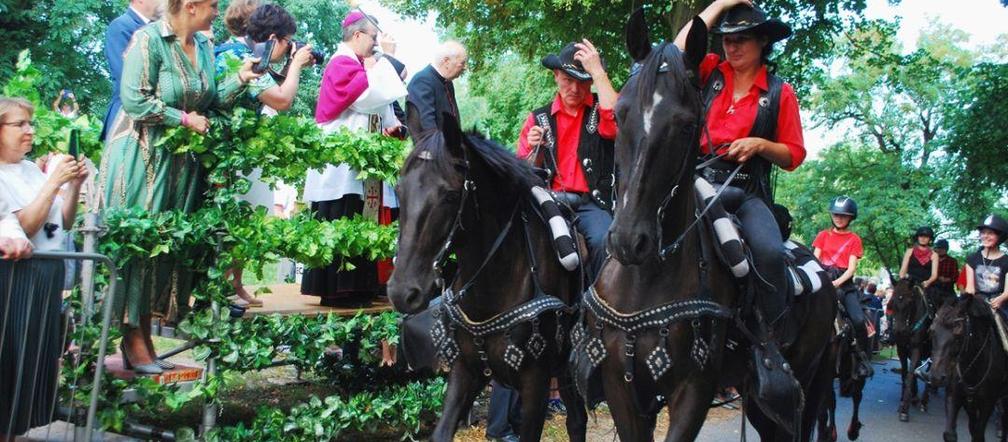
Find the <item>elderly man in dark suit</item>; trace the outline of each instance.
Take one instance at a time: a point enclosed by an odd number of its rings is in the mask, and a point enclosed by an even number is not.
[[[111,131],[111,126],[121,106],[119,92],[121,75],[123,67],[123,55],[134,32],[146,24],[156,20],[160,17],[163,0],[131,0],[127,10],[120,16],[110,23],[106,33],[105,48],[105,55],[108,63],[110,76],[112,81],[112,94],[109,106],[104,122],[101,138],[103,141],[107,133]]]
[[[440,46],[434,62],[416,74],[408,85],[408,95],[407,102],[413,106],[408,106],[408,112],[418,112],[421,127],[409,129],[418,133],[443,126],[443,114],[447,113],[458,119],[459,113],[452,81],[460,76],[464,72],[468,58],[466,50],[461,44],[455,41],[448,41]]]

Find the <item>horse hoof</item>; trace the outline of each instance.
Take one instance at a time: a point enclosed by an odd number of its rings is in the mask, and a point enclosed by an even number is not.
[[[908,413],[904,412],[900,412],[899,415],[899,420],[902,422],[907,422],[909,421],[909,417]]]
[[[847,435],[849,440],[853,441],[859,439],[860,431],[863,426],[862,422],[854,422],[848,429]]]
[[[957,442],[957,434],[954,432],[943,432],[943,441],[946,442]]]
[[[838,438],[838,436],[836,428],[834,427],[831,432],[830,438],[831,442],[837,442]]]

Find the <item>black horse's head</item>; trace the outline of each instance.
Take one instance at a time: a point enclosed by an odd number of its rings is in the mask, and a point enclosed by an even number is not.
[[[893,294],[888,306],[892,313],[892,333],[895,338],[906,338],[913,332],[917,322],[926,314],[925,308],[923,304],[923,289],[908,278],[904,278],[897,281],[893,287]]]
[[[990,332],[993,319],[990,307],[982,300],[974,296],[964,295],[960,299],[949,303],[940,308],[930,329],[932,344],[932,365],[925,378],[928,383],[937,386],[944,386],[953,378],[960,359],[964,356],[968,359],[972,359],[972,353],[962,356],[963,352],[977,352],[982,344],[980,339],[974,339],[971,346],[969,341],[977,332],[982,330]]]
[[[527,201],[532,186],[542,184],[531,168],[503,146],[476,133],[463,134],[457,121],[450,115],[444,114],[443,129],[418,133],[417,113],[410,108],[408,125],[413,135],[414,147],[400,172],[397,188],[400,206],[398,250],[395,269],[389,281],[388,296],[396,310],[410,315],[426,308],[432,298],[440,294],[446,282],[442,278],[441,269],[450,254],[456,252],[460,275],[482,261],[500,230],[516,210],[517,204]],[[503,250],[500,254],[507,254],[515,251]]]
[[[707,50],[707,27],[699,17],[694,19],[687,41],[686,51],[682,52],[674,45],[666,42],[652,48],[643,11],[639,8],[629,19],[626,26],[627,47],[636,64],[633,72],[621,92],[616,108],[619,131],[615,144],[617,169],[620,173],[616,216],[609,232],[608,249],[618,261],[627,265],[640,264],[659,255],[659,209],[676,184],[691,186],[702,117],[699,65]],[[682,188],[678,193],[691,195],[691,188]]]
[[[388,297],[398,312],[410,314],[423,310],[442,287],[440,268],[447,253],[446,247],[457,225],[459,215],[463,209],[468,170],[468,164],[463,143],[463,135],[455,119],[446,115],[443,130],[435,130],[420,134],[412,131],[414,147],[401,170],[396,190],[400,205],[398,250],[395,269],[388,283]],[[416,122],[410,122],[411,129],[420,127]],[[418,114],[414,109],[410,109],[410,117]]]

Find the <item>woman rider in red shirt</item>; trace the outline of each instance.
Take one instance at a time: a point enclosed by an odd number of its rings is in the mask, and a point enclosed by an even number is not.
[[[700,66],[706,110],[707,127],[700,139],[700,153],[721,155],[721,159],[702,172],[706,179],[716,184],[723,184],[736,166],[743,165],[721,197],[727,209],[734,212],[743,225],[743,235],[753,255],[755,268],[764,282],[757,301],[764,317],[785,340],[793,334],[793,321],[781,320],[785,314],[787,283],[781,234],[771,210],[770,172],[774,165],[790,171],[799,166],[806,156],[797,100],[792,87],[767,71],[773,43],[791,35],[791,27],[776,19],[770,19],[749,0],[716,0],[699,15],[710,28],[721,17],[719,25],[710,31],[721,35],[725,56],[723,60],[716,54],[708,54]],[[675,41],[676,46],[683,50],[691,23],[681,30]]]
[[[837,196],[831,202],[829,208],[832,221],[832,227],[819,233],[812,244],[814,254],[825,268],[832,281],[833,286],[837,289],[837,295],[852,324],[858,348],[859,368],[856,375],[862,378],[870,376],[873,372],[867,352],[870,347],[867,334],[866,320],[860,300],[860,292],[853,283],[853,279],[859,259],[863,257],[863,245],[860,237],[850,229],[850,223],[857,218],[858,208],[854,200],[846,196]]]

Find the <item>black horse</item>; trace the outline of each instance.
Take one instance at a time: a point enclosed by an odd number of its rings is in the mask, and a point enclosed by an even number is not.
[[[618,206],[607,245],[615,260],[609,260],[583,301],[587,312],[583,328],[574,328],[576,348],[585,351],[590,362],[575,363],[579,385],[596,367],[621,441],[652,441],[659,394],[667,400],[670,423],[667,441],[693,440],[699,432],[717,387],[727,384],[738,386],[745,397],[746,413],[764,440],[808,440],[830,381],[829,353],[826,349],[833,330],[830,321],[820,320],[835,316],[835,296],[823,273],[817,276],[827,290],[794,302],[795,321],[801,321],[802,336],[788,348],[787,357],[804,393],[786,413],[801,422],[800,429],[779,427],[757,404],[750,390],[751,370],[730,371],[745,366],[751,356],[736,340],[731,342],[743,356],[729,362],[724,359],[730,320],[735,309],[742,304],[743,294],[729,268],[718,261],[714,235],[703,223],[694,223],[699,206],[694,188],[697,145],[703,118],[699,87],[699,64],[707,49],[707,27],[699,17],[694,19],[684,53],[668,42],[652,47],[642,9],[632,14],[626,28],[628,50],[638,66],[623,88],[616,110],[620,131],[615,145],[619,187]]]
[[[567,374],[566,362],[570,347],[567,332],[573,320],[572,310],[581,292],[580,272],[565,270],[558,261],[551,234],[530,191],[542,182],[527,165],[496,143],[473,134],[464,135],[452,117],[446,115],[445,130],[414,136],[415,147],[403,165],[397,189],[400,202],[400,233],[397,265],[387,287],[390,299],[397,310],[411,315],[427,308],[433,296],[445,289],[431,332],[441,359],[451,370],[442,415],[431,439],[438,441],[451,441],[461,418],[466,415],[477,395],[491,379],[518,389],[522,404],[520,438],[525,441],[539,440],[544,424],[550,377],[560,377],[561,394],[568,410],[567,427],[571,441],[585,440],[587,413]],[[456,255],[458,268],[455,280],[443,285],[439,270],[452,252]]]
[[[956,424],[959,408],[965,408],[969,419],[969,430],[974,442],[984,442],[987,423],[998,402],[1002,402],[1002,410],[1008,399],[1008,356],[995,329],[994,314],[987,303],[980,297],[965,295],[952,304],[944,306],[940,309],[931,327],[932,349],[932,364],[924,380],[933,385],[946,387],[946,428],[943,434],[944,441],[957,441]],[[1000,419],[999,439],[1004,442],[1008,433],[1008,419]]]
[[[900,422],[909,422],[909,406],[918,404],[922,412],[927,412],[930,389],[926,384],[922,396],[918,399],[918,390],[916,369],[930,354],[929,327],[934,316],[935,307],[923,288],[905,277],[895,283],[893,294],[888,306],[892,313],[892,341],[896,348],[901,367],[902,383],[902,391],[900,404],[898,410]]]
[[[831,349],[835,363],[835,377],[839,382],[839,396],[844,397],[850,397],[852,401],[852,415],[847,430],[847,436],[849,440],[858,440],[863,425],[859,418],[859,410],[866,382],[865,378],[856,375],[858,369],[859,361],[855,353],[856,340],[854,327],[845,315],[841,314],[837,318],[840,330],[834,339]],[[818,441],[837,441],[836,416],[835,412],[837,406],[836,393],[831,389],[826,400],[826,404],[819,418],[818,435]]]

